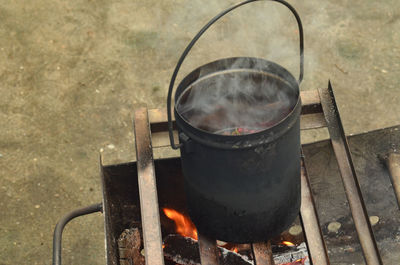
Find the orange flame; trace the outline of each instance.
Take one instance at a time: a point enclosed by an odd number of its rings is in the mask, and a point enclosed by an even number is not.
[[[197,230],[196,228],[190,219],[186,216],[173,209],[165,208],[163,208],[163,211],[166,216],[170,219],[174,221],[176,226],[176,232],[181,235],[186,237],[190,237],[197,240],[198,238]]]
[[[287,246],[292,247],[296,245],[291,242],[287,241],[284,241],[281,243]]]

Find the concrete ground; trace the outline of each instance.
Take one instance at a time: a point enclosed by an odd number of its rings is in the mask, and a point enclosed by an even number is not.
[[[102,201],[99,174],[99,152],[106,150],[128,161],[133,155],[132,113],[136,106],[165,107],[167,87],[174,66],[185,46],[204,23],[221,9],[237,1],[192,1],[70,0],[39,0],[35,1],[1,1],[0,6],[0,157],[0,264],[51,264],[53,228],[59,218],[71,209]],[[300,89],[312,89],[327,86],[328,78],[332,80],[346,132],[352,134],[400,124],[400,45],[400,2],[395,0],[378,1],[368,0],[291,1],[302,17],[305,31],[305,78]],[[195,67],[218,58],[244,55],[262,57],[278,62],[298,76],[298,48],[295,21],[287,10],[275,3],[261,2],[248,5],[212,28],[198,44],[184,64],[178,80]],[[100,213],[72,221],[65,230],[63,258],[65,264],[105,264],[103,222]],[[322,137],[320,132],[313,132],[307,136],[310,141]]]

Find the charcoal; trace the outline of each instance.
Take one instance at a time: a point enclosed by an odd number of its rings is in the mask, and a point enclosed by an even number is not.
[[[164,240],[164,256],[168,259],[173,261],[178,264],[183,265],[201,265],[200,261],[199,250],[198,242],[192,238],[180,236],[180,235],[173,234],[167,236]],[[249,265],[254,264],[247,259],[247,257],[241,255],[233,251],[231,251],[221,247],[218,247],[219,253],[219,265]]]
[[[201,265],[200,260],[198,242],[192,238],[180,236],[181,235],[171,234],[164,238],[164,256],[169,260],[181,265]],[[308,252],[305,242],[296,247],[287,248],[286,252],[273,255],[274,259],[275,265],[309,265]],[[219,265],[254,265],[253,261],[248,257],[222,247],[218,247],[219,253]]]

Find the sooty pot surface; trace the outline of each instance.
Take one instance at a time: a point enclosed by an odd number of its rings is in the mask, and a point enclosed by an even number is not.
[[[181,157],[185,183],[185,188],[190,216],[200,232],[211,237],[224,241],[240,243],[263,241],[282,232],[292,223],[298,214],[300,206],[300,114],[301,106],[298,83],[288,71],[275,63],[261,59],[243,57],[218,60],[200,67],[188,75],[178,86],[175,96],[175,116],[181,144]]]

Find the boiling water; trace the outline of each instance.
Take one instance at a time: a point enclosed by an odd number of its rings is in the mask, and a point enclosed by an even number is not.
[[[296,96],[291,92],[291,88],[282,80],[266,75],[258,73],[245,73],[226,74],[202,80],[184,91],[178,100],[176,107],[178,112],[188,123],[197,128],[212,133],[224,135],[241,135],[255,133],[271,127],[283,120],[291,111],[294,107],[296,103]]]

